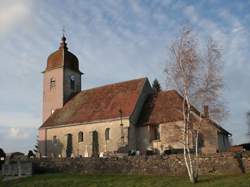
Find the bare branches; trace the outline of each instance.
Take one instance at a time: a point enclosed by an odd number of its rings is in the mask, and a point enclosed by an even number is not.
[[[178,92],[182,94],[183,98],[183,105],[182,109],[183,117],[183,140],[182,138],[184,153],[184,158],[189,177],[191,182],[196,182],[198,178],[198,159],[199,127],[195,132],[193,128],[192,113],[191,101],[197,108],[203,108],[204,105],[209,105],[211,115],[216,114],[224,114],[224,106],[220,98],[222,93],[223,83],[223,79],[221,71],[222,67],[221,50],[216,42],[211,38],[208,40],[206,48],[205,55],[200,55],[197,40],[190,27],[184,27],[181,32],[179,37],[170,47],[171,62],[166,70],[167,75],[167,79]],[[190,154],[191,153],[190,149],[195,150],[195,156],[193,159]],[[199,123],[201,124],[201,119]]]
[[[177,89],[184,96],[184,90],[186,90],[190,100],[194,106],[201,110],[205,104],[209,106],[210,118],[218,122],[222,121],[228,114],[225,102],[223,98],[223,93],[224,85],[222,73],[224,63],[222,59],[222,49],[217,42],[210,38],[208,40],[204,51],[200,51],[197,40],[192,31],[191,27],[184,27],[180,33],[180,37],[171,45],[170,50],[170,61],[165,71],[167,76],[167,87]]]
[[[246,114],[247,122],[248,132],[247,130],[247,135],[248,137],[250,142],[250,112],[249,110]]]
[[[191,116],[191,112],[190,95],[192,95],[193,91],[196,86],[196,79],[200,61],[199,60],[197,52],[197,44],[195,38],[192,34],[192,30],[189,28],[184,28],[181,32],[180,38],[177,39],[173,44],[170,49],[171,56],[173,60],[171,66],[169,66],[169,71],[167,71],[170,79],[171,77],[176,88],[183,96],[183,107],[182,111],[183,115],[183,121],[184,125],[183,130],[183,150],[185,163],[188,173],[191,182],[196,182],[198,174],[196,169],[197,165],[194,166],[194,163],[191,157],[190,153],[191,153],[190,149],[193,145]]]
[[[197,64],[199,63],[198,59],[197,50],[196,51],[197,44],[195,39],[192,34],[192,30],[186,27],[182,29],[180,38],[175,41],[170,48],[170,53],[172,61],[172,62],[169,66],[166,71],[169,76],[169,80],[170,79],[174,80],[174,86],[177,87],[179,92],[184,93],[184,88],[190,95],[191,91],[190,87],[191,88],[195,85],[196,81],[195,82],[196,77],[195,73],[197,68]]]
[[[197,81],[197,87],[194,96],[194,103],[200,108],[205,105],[209,105],[209,109],[210,117],[217,121],[221,121],[226,115],[226,108],[222,98],[222,92],[224,85],[222,74],[223,63],[222,59],[221,49],[217,43],[210,37],[207,42],[207,46],[206,48],[205,55],[202,57],[200,59],[199,79]]]

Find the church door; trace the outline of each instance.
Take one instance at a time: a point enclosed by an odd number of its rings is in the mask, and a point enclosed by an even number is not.
[[[73,151],[72,138],[72,134],[67,134],[67,138],[66,153],[66,157],[71,157],[71,155]]]
[[[94,157],[98,157],[99,155],[99,149],[98,136],[98,132],[97,131],[93,131],[92,138],[92,156]]]

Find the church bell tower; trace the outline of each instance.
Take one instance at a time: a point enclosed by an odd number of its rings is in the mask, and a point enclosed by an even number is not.
[[[50,55],[47,60],[47,65],[45,70],[43,73],[43,122],[45,122],[55,110],[63,107],[65,103],[69,100],[76,94],[81,91],[81,76],[82,74],[79,69],[79,62],[77,58],[73,53],[69,52],[66,41],[66,37],[63,35],[60,45],[59,49]]]

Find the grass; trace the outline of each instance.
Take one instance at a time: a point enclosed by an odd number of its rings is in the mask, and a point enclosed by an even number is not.
[[[250,173],[247,174],[234,176],[207,176],[201,177],[199,182],[195,184],[190,183],[187,178],[183,177],[152,176],[140,176],[132,175],[134,176],[114,175],[100,175],[96,176],[92,175],[65,174],[51,174],[37,175],[30,177],[15,180],[4,182],[0,182],[0,186],[15,187],[61,187],[59,186],[68,187],[155,187],[153,186],[162,187],[199,187],[250,187]]]

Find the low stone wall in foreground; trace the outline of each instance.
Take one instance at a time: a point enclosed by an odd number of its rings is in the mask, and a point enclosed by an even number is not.
[[[64,159],[41,159],[33,160],[34,171],[39,173],[44,172],[65,172],[85,174],[123,174],[128,175],[132,174],[141,175],[161,175],[182,176],[187,174],[184,161],[183,159],[183,155],[172,155],[163,157],[157,156],[140,156],[117,158],[86,158]],[[250,153],[243,153],[242,156],[231,153],[224,153],[222,154],[204,155],[200,157],[199,161],[200,165],[200,175],[208,175],[212,174],[225,175],[239,174],[243,172],[250,172]]]
[[[32,162],[28,161],[18,161],[16,162],[12,162],[3,164],[2,168],[1,173],[3,176],[30,176],[34,173],[33,172]]]

